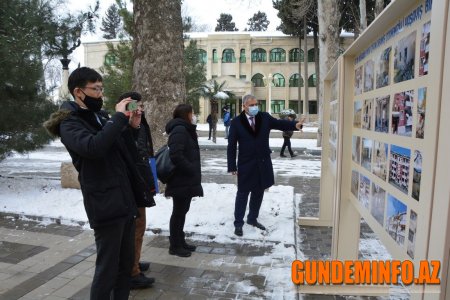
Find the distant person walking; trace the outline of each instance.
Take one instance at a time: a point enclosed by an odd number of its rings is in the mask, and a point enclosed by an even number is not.
[[[280,153],[280,157],[286,157],[284,154],[284,153],[286,146],[290,154],[291,158],[296,157],[296,156],[292,150],[291,146],[291,142],[290,140],[293,135],[294,132],[292,131],[283,131],[282,135],[284,140]],[[289,115],[287,119],[290,121],[294,121],[296,116],[294,115]]]
[[[210,113],[207,117],[207,120],[206,120],[209,126],[209,136],[208,140],[212,139],[211,138],[212,128],[213,130],[212,117]]]
[[[229,133],[229,129],[231,122],[231,118],[230,109],[227,107],[224,108],[224,113],[223,120],[225,128],[225,139],[228,139]]]
[[[166,124],[166,131],[169,135],[168,144],[170,151],[170,158],[175,166],[174,174],[170,178],[166,187],[165,196],[173,197],[173,209],[170,221],[170,243],[169,254],[184,257],[190,257],[192,252],[196,250],[196,246],[192,245],[186,243],[184,229],[186,215],[189,210],[192,198],[198,196],[203,196],[203,190],[201,184],[201,173],[200,154],[195,122],[195,116],[191,105],[187,104],[180,104],[175,109],[173,113],[173,119]]]
[[[243,98],[243,110],[241,114],[232,120],[228,142],[227,153],[228,171],[237,176],[238,182],[238,190],[236,194],[234,216],[235,235],[242,236],[243,232],[244,218],[249,194],[251,194],[250,198],[249,211],[247,218],[247,223],[264,231],[266,227],[257,221],[263,197],[265,190],[274,184],[274,174],[270,155],[271,151],[269,147],[269,137],[271,129],[276,129],[284,131],[298,130],[302,128],[302,121],[297,123],[293,121],[275,119],[269,114],[265,112],[259,112],[257,101],[255,95],[245,95]],[[236,165],[237,144],[239,144],[239,154],[237,163]]]

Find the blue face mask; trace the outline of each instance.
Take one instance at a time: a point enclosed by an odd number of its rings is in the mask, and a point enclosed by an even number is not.
[[[257,106],[250,106],[248,111],[249,115],[254,116],[256,116],[257,115],[259,111],[259,107]]]

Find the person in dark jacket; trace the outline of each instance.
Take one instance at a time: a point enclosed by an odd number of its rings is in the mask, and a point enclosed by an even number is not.
[[[52,134],[60,137],[71,157],[77,171],[83,197],[84,205],[90,225],[94,232],[97,251],[96,266],[90,293],[90,299],[128,299],[130,288],[130,273],[132,268],[134,252],[134,234],[135,218],[137,214],[136,200],[143,196],[143,181],[136,169],[133,158],[126,147],[122,134],[124,128],[128,126],[129,120],[125,115],[127,104],[132,100],[124,99],[115,106],[116,113],[109,119],[108,115],[101,109],[103,102],[102,96],[103,88],[101,75],[93,69],[82,67],[73,71],[68,80],[68,88],[75,100],[64,102],[59,111],[52,114],[49,120],[44,123],[44,127]]]
[[[210,113],[207,117],[207,120],[206,120],[209,125],[209,136],[208,140],[212,139],[211,138],[211,133],[213,128],[212,123],[212,117]]]
[[[238,190],[236,195],[234,217],[235,234],[239,237],[243,235],[244,218],[249,195],[251,192],[247,223],[264,231],[266,227],[257,221],[263,197],[265,190],[274,184],[274,174],[270,155],[271,151],[269,147],[269,137],[271,129],[277,129],[282,131],[297,130],[302,128],[302,122],[297,123],[293,121],[283,120],[277,120],[267,113],[259,111],[256,97],[252,95],[245,95],[242,100],[244,109],[240,115],[232,120],[230,128],[227,151],[228,172],[237,175],[238,183]],[[239,155],[237,165],[236,160],[237,145],[239,142]]]
[[[291,158],[296,157],[296,156],[293,152],[291,146],[291,142],[290,140],[293,135],[294,132],[292,131],[283,131],[282,135],[284,140],[280,153],[280,157],[287,157],[284,155],[284,151],[287,146],[287,148],[290,154]],[[296,115],[289,115],[288,118],[289,121],[291,121],[295,120]]]
[[[173,209],[170,221],[170,243],[169,254],[187,258],[197,248],[193,245],[187,244],[185,238],[184,227],[186,215],[189,210],[192,198],[196,196],[203,196],[203,190],[201,184],[201,173],[200,154],[196,129],[196,125],[193,124],[193,110],[191,105],[187,104],[180,104],[175,109],[173,113],[173,119],[166,124],[166,131],[169,136],[168,143],[170,159],[175,166],[174,172],[167,183],[165,192],[165,196],[169,197],[173,197]]]
[[[137,102],[136,110],[127,112],[126,115],[130,117],[130,123],[124,134],[127,137],[126,144],[130,152],[135,159],[136,166],[139,173],[143,179],[148,189],[144,190],[145,198],[137,202],[138,212],[138,217],[136,218],[135,233],[135,248],[133,268],[131,272],[131,289],[146,288],[150,287],[156,280],[151,277],[147,277],[142,273],[149,269],[149,262],[140,262],[140,257],[142,248],[143,238],[146,227],[146,207],[156,206],[153,197],[155,194],[155,187],[153,175],[149,163],[149,158],[154,156],[153,144],[151,136],[150,128],[144,116],[144,107],[141,94],[134,92],[127,92],[119,96],[118,102],[128,98],[138,101]]]

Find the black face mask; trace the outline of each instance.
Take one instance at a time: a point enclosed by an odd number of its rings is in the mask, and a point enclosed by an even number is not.
[[[87,95],[82,91],[85,96],[84,100],[83,101],[87,108],[92,111],[95,112],[99,112],[101,109],[103,105],[103,101],[102,97],[96,98],[92,97]]]

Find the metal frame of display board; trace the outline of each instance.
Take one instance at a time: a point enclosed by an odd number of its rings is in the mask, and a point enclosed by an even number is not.
[[[417,268],[421,260],[441,260],[441,285],[407,286],[412,299],[446,299],[448,281],[450,246],[450,158],[450,140],[448,135],[450,107],[449,101],[450,89],[450,55],[449,0],[395,0],[385,10],[341,56],[325,79],[324,104],[324,120],[330,120],[330,111],[340,116],[324,126],[320,210],[324,209],[326,218],[315,222],[327,224],[331,215],[333,226],[332,258],[342,260],[358,260],[360,221],[362,216],[395,260],[411,260]],[[333,287],[313,286],[318,289],[339,292],[349,290],[358,295],[362,290],[358,287]],[[330,97],[333,84],[338,90],[338,102]],[[330,150],[336,147],[336,163],[330,161]],[[380,293],[384,293],[388,287],[382,285]],[[331,134],[333,127],[337,127],[337,134]],[[366,294],[371,294],[367,286]]]

